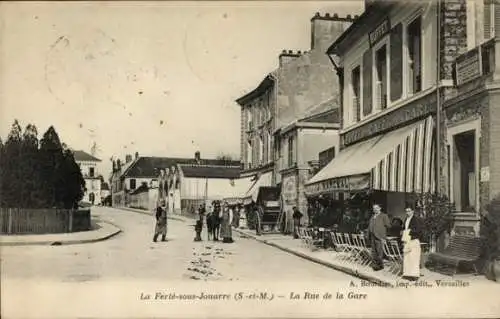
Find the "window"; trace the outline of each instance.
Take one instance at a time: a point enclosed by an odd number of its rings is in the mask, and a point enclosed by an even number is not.
[[[248,108],[247,111],[247,130],[251,130],[253,129],[253,125],[252,112],[250,108]]]
[[[375,54],[375,105],[377,109],[382,109],[382,110],[387,108],[388,73],[387,68],[388,68],[387,59],[387,45],[385,44],[377,50]]]
[[[290,136],[288,139],[288,167],[292,167],[295,163],[295,144],[294,146],[295,141],[294,136]]]
[[[136,179],[130,179],[130,189],[133,190],[136,188]]]
[[[407,33],[408,39],[408,82],[409,88],[408,90],[409,94],[414,94],[422,90],[422,30],[421,17],[419,17],[408,25]]]
[[[89,177],[94,177],[94,173],[95,173],[94,167],[89,167]]]
[[[263,135],[260,135],[258,140],[259,142],[259,164],[262,164],[264,160],[264,146]]]
[[[272,161],[271,154],[270,156],[272,149],[272,145],[271,141],[272,137],[270,132],[267,132],[267,162],[271,162]]]
[[[252,142],[250,138],[247,142],[246,159],[246,163],[248,168],[251,168],[252,158]]]
[[[360,97],[361,91],[361,79],[360,66],[356,66],[352,71],[351,77],[352,93],[352,104],[353,120],[356,122],[360,121],[361,107],[360,109],[361,95]]]

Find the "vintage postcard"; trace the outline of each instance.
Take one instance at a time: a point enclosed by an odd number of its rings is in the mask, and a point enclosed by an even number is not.
[[[0,226],[1,318],[17,318],[496,318],[500,316],[500,69],[500,2],[489,0],[435,0],[427,1],[341,0],[337,1],[12,1],[0,3]]]

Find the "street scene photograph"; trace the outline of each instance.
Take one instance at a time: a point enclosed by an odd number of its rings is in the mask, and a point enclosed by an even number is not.
[[[1,2],[0,9],[0,234],[1,316],[6,318],[131,317],[185,318],[260,317],[417,317],[438,316],[491,318],[500,316],[500,66],[500,4],[490,0],[396,0],[268,1],[109,1]]]

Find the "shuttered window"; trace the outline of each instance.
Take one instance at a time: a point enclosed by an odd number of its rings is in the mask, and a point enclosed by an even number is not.
[[[361,100],[360,102],[361,94],[361,73],[360,66],[356,66],[352,71],[351,77],[352,85],[352,102],[353,120],[356,122],[360,121],[361,109],[360,111]]]
[[[388,82],[387,65],[387,45],[384,45],[377,50],[375,54],[375,90],[375,102],[378,109],[387,109],[387,86]]]
[[[372,50],[370,49],[364,53],[362,66],[363,68],[363,116],[367,116],[371,114],[373,109],[372,94],[372,71],[373,73],[372,67],[373,63],[372,62]]]
[[[390,65],[391,69],[390,76],[390,82],[391,86],[390,89],[391,101],[395,101],[401,98],[403,89],[403,28],[401,23],[396,25],[391,32],[390,41],[391,45],[390,52]]]
[[[409,24],[407,29],[408,35],[408,75],[409,93],[412,94],[422,91],[422,27],[421,18],[419,17]]]

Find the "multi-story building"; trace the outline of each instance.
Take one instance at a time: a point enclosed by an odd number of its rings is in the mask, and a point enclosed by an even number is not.
[[[342,82],[340,146],[340,153],[307,183],[309,192],[337,192],[348,193],[369,189],[376,201],[380,202],[391,216],[403,214],[405,201],[413,199],[411,193],[434,192],[449,194],[457,209],[455,228],[460,232],[477,232],[480,208],[500,186],[500,175],[493,161],[497,152],[494,147],[495,139],[492,134],[494,121],[494,93],[487,87],[495,82],[494,62],[495,40],[482,43],[495,35],[493,25],[499,21],[500,13],[498,6],[483,1],[442,0],[419,2],[395,1],[367,1],[365,11],[328,50]],[[456,68],[458,91],[453,81]],[[458,56],[458,64],[453,67]]]
[[[73,151],[75,161],[79,166],[83,177],[85,181],[85,192],[82,200],[94,204],[101,204],[101,180],[99,176],[97,168],[97,164],[101,162],[101,160],[83,151],[79,150]]]
[[[277,130],[292,123],[296,120],[304,117],[308,109],[329,100],[338,95],[338,80],[336,75],[331,72],[332,67],[328,57],[325,52],[329,44],[345,30],[356,17],[349,16],[345,17],[327,14],[322,17],[318,12],[311,20],[311,50],[307,52],[284,50],[279,56],[279,68],[268,74],[254,90],[236,100],[241,108],[241,160],[243,167],[241,177],[256,175],[258,178],[255,184],[261,186],[276,186],[281,187],[281,168],[276,163],[282,163],[279,155],[283,153]],[[251,187],[258,192],[258,187]]]

